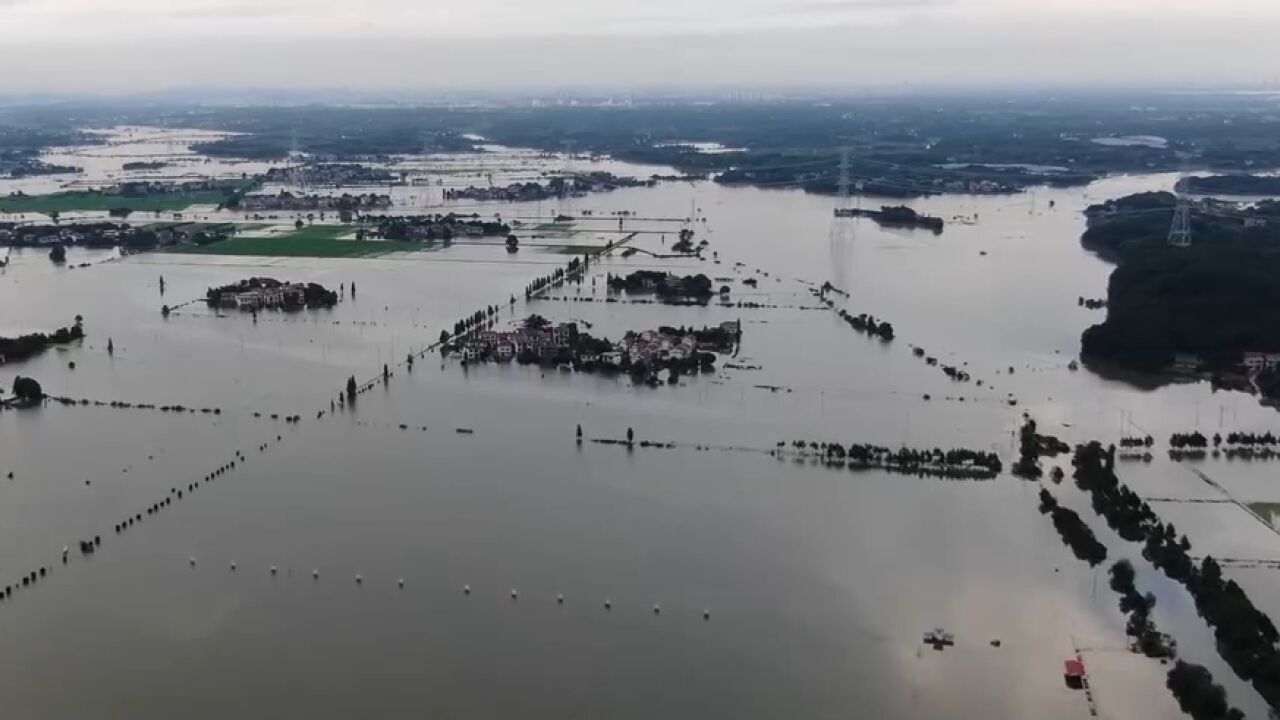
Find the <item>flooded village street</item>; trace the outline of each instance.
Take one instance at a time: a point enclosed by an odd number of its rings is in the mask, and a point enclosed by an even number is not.
[[[0,336],[56,329],[83,315],[85,340],[0,368],[0,388],[31,375],[53,396],[209,409],[211,413],[53,403],[0,417],[0,586],[42,567],[48,575],[0,602],[0,696],[15,717],[219,718],[252,714],[313,718],[423,714],[456,717],[838,717],[1049,717],[1182,718],[1159,662],[1130,652],[1106,565],[1129,557],[1182,657],[1208,667],[1248,718],[1267,718],[1266,703],[1222,661],[1191,599],[1093,514],[1087,494],[1067,482],[1048,488],[1094,528],[1112,557],[1095,569],[1076,559],[1037,507],[1039,485],[1002,473],[992,481],[959,481],[826,466],[817,455],[770,454],[780,443],[805,440],[997,452],[1011,466],[1024,411],[1066,442],[1280,428],[1280,416],[1251,396],[1190,382],[1147,388],[1077,367],[1081,332],[1107,312],[1078,307],[1077,298],[1104,297],[1112,265],[1079,246],[1088,204],[1175,184],[1174,174],[1113,176],[1081,188],[1037,188],[1019,195],[940,195],[906,203],[947,223],[941,235],[834,217],[832,196],[681,180],[542,202],[443,201],[444,189],[595,169],[641,179],[675,170],[496,147],[483,154],[395,158],[389,166],[421,174],[425,182],[387,187],[396,214],[460,212],[517,221],[518,253],[493,236],[360,257],[260,257],[205,252],[119,253],[72,247],[62,268],[41,248],[13,248],[0,278]],[[741,343],[715,370],[651,388],[618,376],[510,363],[464,363],[433,348],[457,320],[492,304],[498,329],[516,328],[532,313],[618,341],[628,331],[741,323]],[[1152,462],[1120,462],[1118,476],[1144,497],[1280,504],[1272,461],[1170,461],[1161,448]],[[1276,531],[1235,504],[1162,502],[1157,511],[1190,537],[1198,554],[1280,562]],[[342,289],[333,309],[251,313],[205,305],[206,290],[259,276]],[[608,290],[608,278],[643,270],[706,275],[729,292],[701,305],[671,305]],[[239,243],[288,233],[296,216],[259,220],[242,211],[193,207],[182,219],[243,225]],[[1280,614],[1280,575],[1273,566],[1225,568],[1264,611]],[[583,254],[593,257],[581,279],[525,298],[526,286]],[[856,333],[837,311],[891,321],[892,342]],[[1089,696],[1064,684],[1063,661],[1081,655],[1089,670]],[[709,243],[700,257],[668,257],[682,227]],[[920,638],[935,626],[955,634],[955,644],[938,651]],[[260,166],[216,163],[219,177],[264,171]],[[369,389],[336,406],[349,376]],[[579,425],[587,440],[635,437],[635,446],[574,441]],[[971,381],[951,380],[938,365],[964,368]],[[97,536],[102,545],[87,555],[74,542]],[[1071,475],[1070,456],[1045,461]],[[27,192],[51,191],[44,177]]]

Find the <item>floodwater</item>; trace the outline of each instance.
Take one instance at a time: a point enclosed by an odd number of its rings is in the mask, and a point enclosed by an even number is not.
[[[1007,477],[981,484],[838,470],[755,452],[792,439],[997,449],[1008,463],[1023,410],[1069,441],[1180,431],[1275,430],[1275,414],[1250,397],[1193,383],[1145,389],[1069,367],[1082,330],[1103,315],[1077,307],[1076,296],[1103,297],[1110,266],[1079,248],[1083,206],[1134,191],[1171,187],[1173,175],[1114,177],[1082,189],[1040,190],[1014,197],[933,197],[910,204],[951,221],[941,236],[832,219],[833,200],[797,192],[678,183],[529,205],[456,203],[456,209],[523,219],[528,237],[514,256],[492,240],[358,261],[68,251],[75,270],[53,267],[42,250],[15,250],[0,279],[0,335],[58,328],[83,314],[88,339],[0,369],[0,385],[30,374],[53,395],[219,409],[219,414],[57,405],[0,415],[0,576],[14,580],[43,564],[49,576],[0,604],[0,693],[13,716],[67,718],[447,716],[618,717],[1088,717],[1086,696],[1063,685],[1062,661],[1083,651],[1099,713],[1112,717],[1181,717],[1157,663],[1124,651],[1123,621],[1104,573],[1074,559],[1036,507],[1038,487]],[[741,365],[651,390],[621,379],[504,365],[462,367],[433,353],[403,365],[461,317],[493,303],[503,326],[534,312],[616,339],[628,330],[742,320]],[[1249,717],[1266,717],[1263,703],[1223,665],[1190,601],[1093,516],[1085,496],[1067,483],[1050,489],[1085,518],[1113,552],[1136,562],[1141,587],[1158,595],[1157,622],[1178,639],[1183,657],[1208,666]],[[402,159],[433,184],[395,189],[407,205],[444,213],[435,179],[466,185],[588,166],[640,177],[665,170],[496,148],[483,155]],[[158,308],[202,297],[206,288],[257,274],[347,288],[337,308],[292,315],[217,313],[196,302],[164,319]],[[1280,560],[1273,531],[1234,504],[1159,504],[1156,509],[1191,537],[1197,554]],[[600,245],[610,239],[661,254],[688,216],[717,259],[603,258],[584,282],[526,304],[524,286],[568,261],[557,245]],[[645,268],[706,273],[730,288],[731,306],[684,307],[603,302],[605,276]],[[1187,463],[1125,463],[1121,476],[1144,496],[1221,498]],[[1205,461],[1194,465],[1244,503],[1280,502],[1268,462]],[[888,345],[856,334],[808,292],[826,280],[851,293],[842,306],[892,321],[898,338]],[[1263,608],[1279,613],[1273,568],[1228,568]],[[576,425],[589,437],[680,441],[690,446],[664,450],[574,443]],[[378,379],[384,363],[392,373],[345,410],[329,411],[348,378]],[[913,344],[985,382],[955,383],[911,353]],[[957,645],[940,652],[921,644],[921,633],[939,625],[956,635]],[[190,492],[187,487],[233,459],[237,467]],[[94,556],[80,557],[77,540],[103,536]],[[138,512],[144,519],[118,535],[113,526]],[[561,212],[579,218],[569,229],[549,223]]]

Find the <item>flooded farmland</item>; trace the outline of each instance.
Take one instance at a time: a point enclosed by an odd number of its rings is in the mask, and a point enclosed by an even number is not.
[[[521,221],[517,254],[494,238],[352,259],[68,250],[68,269],[53,266],[42,249],[14,249],[0,280],[0,336],[55,329],[83,315],[86,340],[0,367],[0,387],[19,375],[36,377],[51,396],[205,409],[211,413],[60,404],[0,415],[1,576],[14,579],[43,566],[49,574],[0,606],[0,691],[15,716],[157,718],[265,714],[314,717],[399,716],[407,706],[446,716],[835,717],[856,706],[877,717],[1088,717],[1181,717],[1158,662],[1127,652],[1123,621],[1104,571],[1076,560],[1037,508],[1037,486],[1004,474],[986,483],[829,468],[815,458],[773,457],[768,450],[797,439],[996,451],[1010,465],[1023,412],[1068,442],[1190,431],[1276,431],[1276,415],[1253,397],[1189,383],[1146,388],[1072,367],[1082,330],[1103,316],[1077,306],[1077,296],[1102,297],[1111,266],[1079,247],[1085,205],[1134,192],[1172,187],[1174,175],[1112,177],[1081,189],[1040,189],[1018,196],[941,196],[909,204],[949,221],[942,235],[832,218],[833,199],[792,191],[674,182],[541,203],[444,202],[442,187],[505,182],[578,167],[640,177],[672,170],[495,147],[483,155],[403,157],[392,163],[425,181],[391,188],[395,213],[464,212]],[[497,304],[496,326],[512,328],[533,312],[616,340],[629,330],[742,322],[734,365],[651,389],[617,377],[509,364],[463,364],[429,349],[461,316]],[[1280,502],[1272,460],[1172,462],[1158,449],[1152,462],[1122,462],[1118,475],[1194,541],[1197,552],[1251,560],[1280,560],[1275,532],[1240,506]],[[1222,662],[1186,591],[1165,579],[1092,513],[1087,496],[1067,482],[1051,490],[1093,526],[1114,557],[1132,559],[1182,657],[1207,666],[1249,718],[1266,718],[1265,703]],[[204,298],[206,290],[257,275],[345,288],[334,309],[251,314],[193,303],[164,316],[160,307]],[[606,277],[644,269],[706,274],[730,292],[702,307],[662,305],[606,293]],[[524,287],[581,253],[625,239],[636,255],[602,254],[582,279],[526,301]],[[892,321],[892,343],[858,334],[814,294],[826,281],[849,294],[831,297],[838,308]],[[1264,611],[1280,612],[1274,566],[1226,567]],[[663,257],[683,226],[709,243],[703,259]],[[1089,696],[1063,684],[1063,661],[1081,653],[1089,667]],[[295,215],[262,221],[211,207],[192,219],[289,227]],[[674,450],[574,442],[579,424],[587,438],[679,443]],[[349,376],[374,383],[346,408],[330,408]],[[958,383],[913,353],[914,346],[973,377]],[[937,651],[920,638],[936,626],[955,634],[956,645]],[[166,151],[186,158],[183,136],[141,134]],[[97,535],[102,545],[87,556],[74,543]]]

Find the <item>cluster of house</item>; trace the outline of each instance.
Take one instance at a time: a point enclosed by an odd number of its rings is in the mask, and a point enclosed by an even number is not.
[[[1251,351],[1243,353],[1242,362],[1243,367],[1252,375],[1265,371],[1277,369],[1280,365],[1280,353]]]
[[[217,191],[234,189],[234,183],[221,180],[198,180],[179,182],[168,182],[144,180],[121,182],[117,189],[120,196],[135,197],[205,191]]]
[[[540,359],[557,357],[563,352],[569,352],[572,333],[570,324],[562,323],[552,327],[537,329],[527,328],[509,331],[483,330],[472,334],[461,351],[465,360],[476,360],[486,358],[502,361],[510,360],[528,351]]]
[[[473,334],[462,349],[463,358],[469,360],[493,359],[502,362],[530,354],[538,359],[567,359],[586,364],[601,364],[618,367],[643,363],[651,366],[672,361],[686,361],[703,352],[721,352],[726,349],[714,342],[699,342],[693,333],[675,333],[659,330],[632,331],[625,334],[620,342],[610,344],[596,341],[587,336],[578,335],[577,347],[571,344],[576,328],[572,325],[563,323],[552,327],[506,331],[485,330]],[[741,327],[738,321],[725,321],[719,327],[725,337],[737,337]]]
[[[1002,193],[1017,190],[1013,186],[987,179],[956,180],[944,181],[940,179],[933,179],[933,185],[942,187],[951,192],[966,192],[978,194],[983,193]]]
[[[444,200],[465,199],[479,201],[539,201],[561,196],[563,188],[557,189],[534,182],[516,183],[505,186],[479,187],[471,186],[460,189],[444,189]]]
[[[536,182],[514,183],[506,186],[478,187],[472,186],[461,189],[446,189],[443,196],[445,200],[463,199],[483,201],[535,201],[567,196],[581,197],[594,192],[607,192],[621,187],[656,186],[656,180],[641,180],[629,177],[619,177],[607,172],[592,172],[552,178],[546,185]]]
[[[385,209],[392,206],[390,195],[373,193],[352,195],[345,193],[341,195],[295,195],[287,191],[282,191],[277,194],[263,194],[247,195],[240,199],[239,208],[248,211],[283,210],[291,211],[298,210],[364,210]]]
[[[98,225],[92,226],[49,226],[33,225],[8,228],[0,228],[0,245],[31,246],[50,245],[105,245],[128,244],[128,240],[139,235],[140,231],[135,227]]]
[[[219,294],[219,304],[224,307],[235,307],[241,310],[251,310],[281,308],[287,305],[300,306],[306,304],[306,286],[299,283],[287,283],[279,285],[243,291],[224,291]]]
[[[482,237],[487,234],[485,225],[478,223],[461,223],[445,221],[422,224],[414,224],[404,227],[405,238],[413,240],[435,239],[445,237]]]
[[[395,176],[383,169],[352,163],[320,163],[293,167],[269,169],[264,178],[264,182],[291,183],[301,183],[336,186],[385,184],[393,181]]]
[[[1265,371],[1272,371],[1280,369],[1280,352],[1247,351],[1242,353],[1240,367],[1249,376],[1255,376]],[[1177,353],[1169,369],[1174,372],[1185,374],[1196,374],[1203,370],[1206,364],[1204,359],[1197,355],[1186,353]]]

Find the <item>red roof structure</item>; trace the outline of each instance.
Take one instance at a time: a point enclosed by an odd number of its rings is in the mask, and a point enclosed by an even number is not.
[[[1083,664],[1080,660],[1074,659],[1070,659],[1065,661],[1064,665],[1065,669],[1065,674],[1069,677],[1083,677],[1085,673],[1085,669]]]

